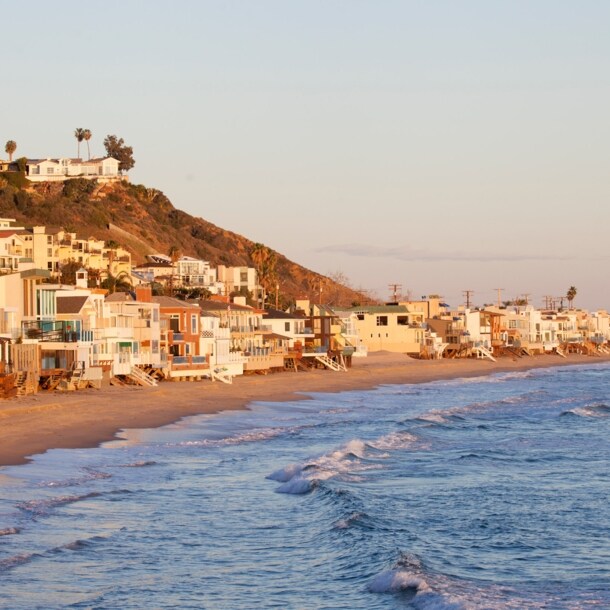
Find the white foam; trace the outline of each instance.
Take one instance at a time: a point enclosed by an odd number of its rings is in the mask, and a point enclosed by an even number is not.
[[[304,484],[298,481],[321,481],[330,479],[339,475],[352,476],[354,471],[362,471],[380,468],[376,465],[360,462],[366,452],[366,443],[359,439],[353,439],[343,447],[321,456],[306,461],[300,464],[291,464],[270,474],[266,478],[284,483],[277,491],[284,493],[305,493],[311,490],[311,486],[305,491],[293,491],[290,484],[294,481],[294,489],[304,488]]]
[[[410,572],[402,570],[387,570],[379,574],[372,579],[368,586],[369,591],[376,593],[394,593],[410,589],[417,591],[417,592],[430,590],[428,583],[422,578]]]
[[[393,432],[374,441],[368,444],[375,449],[383,451],[404,449],[412,445],[418,440],[416,436],[408,432]]]
[[[303,466],[298,464],[291,464],[270,474],[265,478],[272,480],[283,483],[290,481],[294,477],[300,474],[303,470]]]
[[[294,477],[294,478],[278,487],[275,491],[279,493],[300,495],[308,493],[314,488],[314,481],[300,477]]]
[[[370,581],[367,588],[372,593],[393,594],[410,591],[415,595],[410,602],[416,610],[467,610],[472,607],[442,594],[435,592],[424,578],[409,571],[397,569],[381,572]]]

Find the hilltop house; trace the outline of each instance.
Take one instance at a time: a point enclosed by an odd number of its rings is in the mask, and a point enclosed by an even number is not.
[[[119,170],[119,161],[111,157],[96,158],[85,161],[79,158],[66,158],[26,159],[26,176],[31,182],[63,181],[67,179],[79,177],[101,181],[108,181],[124,179]]]

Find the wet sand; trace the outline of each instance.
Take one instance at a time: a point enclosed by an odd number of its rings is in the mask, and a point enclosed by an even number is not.
[[[496,362],[472,359],[429,361],[414,360],[404,355],[380,352],[371,354],[366,358],[354,359],[353,367],[347,372],[318,370],[237,377],[232,385],[209,381],[191,382],[161,382],[157,388],[116,387],[67,393],[41,393],[0,403],[0,466],[26,463],[29,457],[54,448],[77,448],[92,447],[119,437],[124,429],[157,427],[172,423],[185,416],[246,408],[249,403],[257,401],[284,401],[307,398],[306,393],[367,389],[386,384],[407,384],[454,378],[479,376],[497,372],[516,371],[542,367],[597,363],[610,361],[610,357],[596,358],[572,354],[566,359],[553,355],[517,359],[503,358]]]

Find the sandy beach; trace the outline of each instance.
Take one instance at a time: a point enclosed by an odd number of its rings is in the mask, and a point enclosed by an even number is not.
[[[571,355],[566,359],[553,355],[515,359],[504,358],[497,362],[470,359],[430,361],[415,360],[401,354],[373,353],[366,358],[354,360],[354,366],[347,372],[335,372],[326,370],[239,377],[230,385],[208,381],[175,383],[165,382],[154,388],[126,387],[111,387],[100,390],[88,390],[66,394],[44,393],[3,402],[0,406],[0,466],[25,463],[32,456],[53,448],[79,448],[96,446],[103,442],[120,437],[123,429],[158,427],[172,423],[186,416],[247,408],[248,404],[257,401],[283,401],[308,398],[304,395],[311,392],[333,392],[372,388],[385,384],[411,384],[451,378],[480,376],[496,372],[516,371],[544,367],[599,363],[610,359]]]

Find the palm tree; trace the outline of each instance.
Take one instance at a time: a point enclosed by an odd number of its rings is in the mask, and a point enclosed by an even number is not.
[[[260,243],[255,243],[250,253],[251,258],[256,267],[258,277],[258,281],[262,287],[261,304],[264,307],[266,293],[275,282],[276,276],[276,270],[277,258],[275,252],[266,246]]]
[[[88,129],[84,129],[83,132],[83,138],[86,142],[87,144],[88,156],[89,161],[91,159],[90,155],[89,140],[90,140],[92,136],[92,132]]]
[[[8,142],[7,140],[5,147],[5,151],[9,156],[9,162],[12,162],[12,157],[17,147],[16,141],[10,140]]]
[[[572,309],[573,300],[574,300],[577,294],[577,290],[576,287],[572,286],[567,290],[566,296],[567,300],[568,298],[569,308]]]
[[[169,295],[173,297],[174,290],[174,286],[175,266],[181,257],[182,256],[182,252],[179,246],[174,245],[169,248],[168,254],[171,260],[172,267],[170,276],[169,287]]]
[[[85,130],[82,128],[79,128],[75,129],[74,135],[77,140],[77,156],[80,160],[80,144],[84,139]]]

